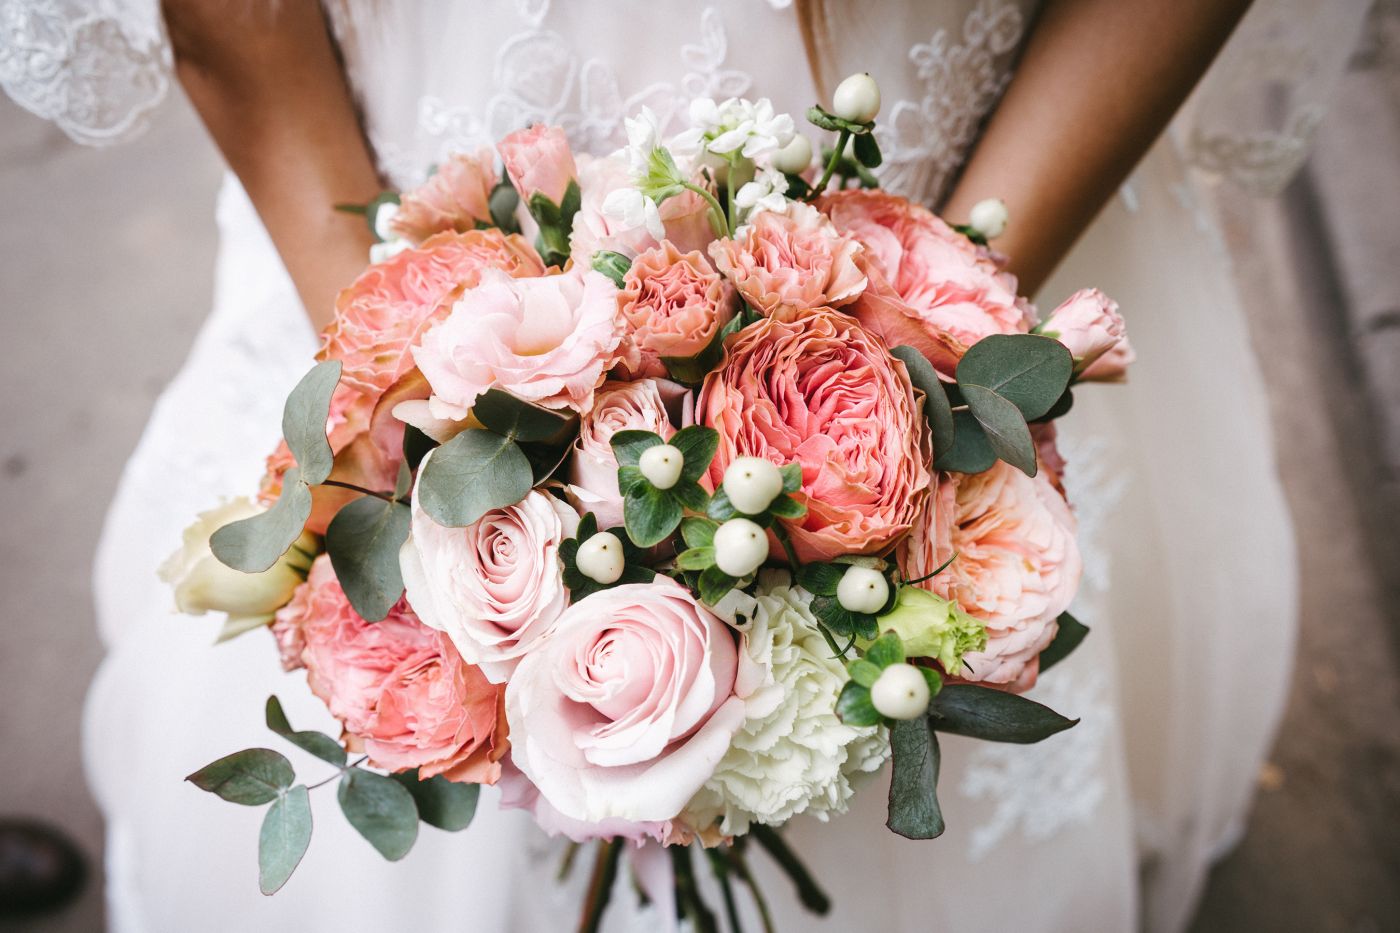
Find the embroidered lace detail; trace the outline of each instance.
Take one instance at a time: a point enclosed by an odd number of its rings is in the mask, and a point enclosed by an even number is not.
[[[1020,8],[1005,0],[981,0],[964,20],[961,40],[944,29],[936,30],[929,42],[913,45],[908,56],[926,93],[921,100],[900,100],[889,110],[889,117],[876,130],[886,160],[881,173],[882,184],[892,190],[933,203],[941,200],[962,165],[986,117],[1000,97],[1011,77],[1011,60],[1022,39],[1026,20]]]
[[[0,86],[22,107],[57,124],[72,140],[89,145],[108,145],[138,134],[168,92],[171,58],[155,2],[108,0],[0,0]]]

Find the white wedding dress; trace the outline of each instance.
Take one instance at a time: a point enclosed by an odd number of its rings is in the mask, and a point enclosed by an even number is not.
[[[1077,612],[1095,631],[1072,659],[1046,676],[1032,695],[1083,722],[1036,747],[1001,746],[947,738],[940,789],[949,831],[934,843],[909,843],[885,831],[883,779],[864,789],[850,815],[827,824],[797,820],[789,834],[836,903],[825,924],[803,915],[781,874],[762,871],[781,929],[1176,930],[1185,925],[1211,858],[1237,834],[1281,707],[1294,645],[1296,568],[1260,381],[1221,246],[1174,146],[1160,143],[1043,293],[1051,306],[1078,286],[1098,285],[1121,302],[1139,358],[1128,385],[1080,391],[1062,441],[1088,559]],[[266,744],[292,756],[302,780],[317,781],[328,770],[261,727],[263,699],[276,692],[298,728],[334,728],[299,674],[281,674],[272,640],[255,633],[215,649],[216,620],[178,617],[154,571],[197,511],[255,488],[286,392],[309,365],[315,344],[293,289],[248,201],[231,177],[219,198],[220,249],[213,311],[184,368],[159,401],[109,515],[95,576],[100,633],[110,651],[88,698],[85,745],[89,781],[107,817],[109,924],[120,933],[207,931],[557,930],[575,926],[586,859],[564,887],[553,881],[560,849],[518,812],[498,812],[488,791],[472,828],[455,836],[427,828],[404,862],[385,864],[337,813],[332,787],[312,792],[316,827],[309,854],[286,888],[272,899],[256,893],[257,815],[182,784],[183,775],[236,748]],[[797,115],[818,99],[790,0],[713,0],[707,3],[396,0],[328,0],[327,8],[373,147],[389,182],[410,186],[450,151],[483,145],[533,120],[564,125],[578,151],[607,152],[621,143],[621,119],[644,104],[670,119],[694,96],[765,96]],[[883,88],[884,185],[932,204],[944,195],[1009,79],[1035,14],[1032,0],[913,0],[899,4],[824,4],[838,60],[821,62],[823,78],[870,69]],[[107,142],[135,131],[168,84],[168,56],[149,0],[0,2],[0,84],[83,142]],[[660,922],[620,883],[607,929],[656,929]],[[1277,168],[1278,158],[1202,136],[1221,168]]]

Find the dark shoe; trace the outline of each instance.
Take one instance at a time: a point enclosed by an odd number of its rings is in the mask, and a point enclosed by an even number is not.
[[[35,821],[19,819],[0,819],[0,918],[54,912],[71,904],[82,890],[86,877],[86,865],[77,847],[57,829]]]

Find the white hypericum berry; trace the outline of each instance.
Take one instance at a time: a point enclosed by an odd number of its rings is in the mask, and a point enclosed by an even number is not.
[[[796,133],[787,145],[772,156],[771,166],[778,171],[789,174],[799,174],[807,170],[811,164],[813,153],[811,142],[804,134]]]
[[[734,518],[727,521],[716,530],[713,543],[715,554],[715,564],[722,571],[732,577],[741,578],[753,573],[768,558],[769,546],[767,534],[759,525],[746,518]]]
[[[926,712],[930,698],[930,690],[923,674],[913,665],[901,662],[886,667],[875,681],[870,690],[872,704],[881,715],[896,720],[909,720],[917,718]]]
[[[609,585],[620,579],[625,567],[625,561],[622,543],[616,535],[610,532],[604,531],[595,534],[581,543],[577,552],[575,560],[578,570],[587,577],[601,584]]]
[[[889,594],[889,585],[884,575],[878,571],[870,568],[852,565],[845,572],[837,587],[837,599],[840,606],[850,612],[872,614],[879,612],[886,604]]]
[[[726,469],[723,477],[722,488],[736,509],[743,514],[754,515],[763,513],[783,490],[783,478],[779,468],[766,459],[750,456],[742,456],[735,459]]]
[[[640,455],[638,466],[643,476],[657,489],[664,490],[672,488],[680,478],[684,461],[683,453],[676,447],[666,444],[662,444],[648,448]]]
[[[972,208],[969,215],[969,225],[988,240],[998,237],[1004,233],[1009,220],[1009,213],[1006,205],[1001,199],[991,198],[979,201]]]
[[[833,95],[833,103],[832,114],[842,119],[855,123],[867,123],[874,120],[881,107],[881,97],[877,82],[867,73],[857,73],[846,78],[837,87]]]

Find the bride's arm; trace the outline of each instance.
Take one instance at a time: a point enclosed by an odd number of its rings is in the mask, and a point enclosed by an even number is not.
[[[333,211],[334,203],[365,203],[377,194],[380,186],[319,4],[314,0],[232,3],[222,0],[164,0],[164,10],[179,79],[220,149],[248,192],[291,275],[312,322],[318,327],[330,320],[335,294],[365,268],[371,238],[362,218]]]
[[[1036,291],[1168,123],[1249,5],[1247,0],[1048,0],[1039,16],[1017,72],[943,212],[952,221],[965,222],[971,205],[986,197],[1001,197],[1007,202],[1013,222],[995,246],[1007,254],[1028,295]]]

